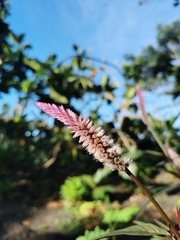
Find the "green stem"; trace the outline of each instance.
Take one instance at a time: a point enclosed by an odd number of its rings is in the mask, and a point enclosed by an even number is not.
[[[165,147],[163,145],[160,139],[154,129],[150,126],[149,125],[149,129],[152,134],[154,137],[159,146],[163,152],[166,157],[168,157],[167,151]]]
[[[143,192],[149,199],[153,204],[155,207],[159,212],[163,218],[166,222],[167,225],[177,238],[178,239],[180,239],[180,235],[177,230],[174,226],[169,218],[158,203],[154,198],[142,184],[132,173],[127,167],[125,170],[125,171],[128,175],[136,184]]]

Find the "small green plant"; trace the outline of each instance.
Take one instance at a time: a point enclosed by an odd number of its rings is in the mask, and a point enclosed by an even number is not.
[[[95,173],[95,174],[91,176],[86,174],[78,176],[69,177],[65,180],[64,184],[61,185],[59,194],[61,198],[62,199],[70,201],[75,201],[80,200],[78,201],[93,200],[107,200],[108,198],[109,193],[114,193],[114,187],[111,185],[100,185],[101,180],[110,173],[106,171],[108,170],[104,168],[105,169],[98,169]]]
[[[109,225],[113,223],[127,223],[132,219],[133,215],[135,215],[139,212],[139,208],[137,207],[127,207],[119,210],[117,209],[111,209],[106,211],[103,217],[103,223],[109,224]]]
[[[100,229],[97,225],[93,231],[86,230],[83,236],[79,236],[79,237],[75,239],[77,240],[91,240],[97,237],[101,236],[110,232],[110,229],[105,229],[107,230]],[[108,238],[104,238],[104,240],[108,240]]]
[[[90,196],[90,194],[93,189],[96,185],[94,184],[93,179],[91,176],[87,175],[83,175],[79,176],[69,177],[69,178],[65,180],[64,184],[61,186],[60,191],[60,196],[64,199],[66,199],[70,201],[83,200],[88,199]]]

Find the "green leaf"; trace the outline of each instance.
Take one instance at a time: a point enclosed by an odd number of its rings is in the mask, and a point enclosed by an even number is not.
[[[77,45],[75,44],[73,44],[73,49],[77,52],[79,49]]]
[[[119,222],[123,223],[128,222],[131,220],[132,216],[138,213],[139,209],[138,207],[126,207],[126,208],[119,210],[115,209],[106,211],[105,216],[104,214],[103,222],[109,224],[111,224],[113,222]]]
[[[168,240],[166,239],[168,238],[159,236],[155,236],[150,239],[151,240]],[[173,239],[172,238],[172,240],[173,240]]]
[[[161,228],[160,227],[150,223],[145,223],[137,221],[135,222],[139,225],[132,226],[122,229],[117,230],[112,232],[109,234],[101,235],[103,236],[92,239],[95,240],[101,239],[105,237],[109,237],[121,235],[141,236],[170,236],[170,233],[167,231]]]
[[[86,184],[88,185],[86,186],[88,186],[93,189],[93,188],[97,187],[96,186],[93,180],[93,177],[89,175],[85,174],[80,177],[82,177],[82,181]]]
[[[176,202],[177,206],[180,207],[180,198],[178,198]]]
[[[72,65],[73,65],[78,68],[81,69],[83,69],[85,66],[84,62],[81,56],[77,55],[79,56],[75,56],[72,61]]]
[[[75,177],[69,177],[69,178],[65,180],[65,182],[61,187],[60,191],[61,197],[70,201],[77,200],[77,199],[82,197],[86,192],[86,187],[82,182],[82,178],[77,176],[73,176]]]
[[[18,36],[14,34],[14,33],[10,31],[8,34],[9,38],[16,44],[19,44]],[[22,33],[22,35],[23,35],[23,34]]]
[[[91,79],[84,77],[80,77],[78,80],[80,86],[81,83],[82,88],[86,90],[88,87],[91,88],[93,87],[93,84]]]
[[[57,57],[54,53],[53,55],[50,55],[47,60],[46,63],[51,65],[52,64],[54,63]]]
[[[132,99],[134,97],[136,90],[137,89],[133,86],[127,86],[127,89],[125,94],[125,98],[128,100]]]
[[[118,88],[118,85],[116,83],[112,83],[110,84],[109,85],[109,86],[112,90]]]
[[[95,185],[93,181],[92,176],[86,175],[83,175],[79,176],[69,177],[69,178],[65,180],[64,184],[61,186],[60,193],[61,197],[70,201],[81,199],[85,198],[87,195],[91,195],[91,192]]]
[[[67,79],[68,82],[72,82],[77,81],[78,77],[79,76],[69,76]]]
[[[75,239],[78,240],[92,240],[92,239],[101,235],[105,233],[111,232],[110,231],[109,229],[105,230],[99,228],[99,226],[98,226],[92,231],[86,230],[84,236],[80,236],[77,238]],[[107,238],[104,238],[104,240],[107,240]]]
[[[31,81],[27,79],[25,80],[20,83],[22,91],[26,93],[28,93],[32,91],[36,86],[35,86],[34,82]]]
[[[30,59],[26,57],[23,58],[24,64],[25,64],[35,71],[39,71],[41,67],[41,64],[37,61],[34,59]]]
[[[23,34],[21,34],[17,36],[18,43],[22,43],[23,39],[24,41],[24,36],[26,35]]]
[[[93,199],[98,199],[96,200],[100,199],[104,200],[106,196],[107,193],[113,193],[114,191],[114,187],[111,185],[104,185],[106,186],[95,187],[97,188],[93,189],[92,196],[93,194]]]
[[[99,168],[95,173],[93,177],[94,181],[96,184],[100,183],[100,181],[112,173],[112,171],[110,169],[106,168]]]
[[[103,95],[104,98],[110,101],[114,101],[115,99],[115,98],[112,92],[108,91],[104,93],[106,94]]]
[[[53,89],[55,88],[50,87],[50,97],[57,102],[61,104],[67,104],[68,103],[68,99],[64,96],[60,94],[55,90]]]
[[[174,116],[169,119],[169,122],[171,126],[172,126],[179,117],[179,113],[177,116]]]
[[[103,90],[105,89],[109,81],[109,77],[107,76],[103,76],[101,81],[101,85]]]
[[[155,219],[153,220],[162,228],[168,231],[169,231],[169,228],[167,227],[168,226]]]
[[[83,76],[71,76],[67,78],[67,81],[70,82],[74,82],[74,88],[76,89],[83,88],[85,90],[88,88],[93,88],[93,83],[91,79]]]

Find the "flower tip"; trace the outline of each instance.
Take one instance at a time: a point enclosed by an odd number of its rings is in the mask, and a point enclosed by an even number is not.
[[[39,106],[39,105],[43,103],[41,102],[37,102],[39,101],[35,102],[35,105]]]
[[[41,109],[42,109],[43,105],[44,107],[46,103],[40,102],[35,102],[35,105]]]

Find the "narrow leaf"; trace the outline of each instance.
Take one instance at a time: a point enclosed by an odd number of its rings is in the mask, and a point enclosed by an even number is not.
[[[119,235],[123,235],[140,236],[170,236],[170,233],[167,231],[161,228],[160,227],[150,223],[145,223],[137,221],[135,222],[139,224],[135,226],[132,226],[122,229],[114,231],[109,234],[106,234],[100,237],[92,239],[94,240],[103,239],[101,238],[115,236]]]
[[[153,220],[162,228],[168,231],[169,231],[169,229],[166,225],[155,219]]]

